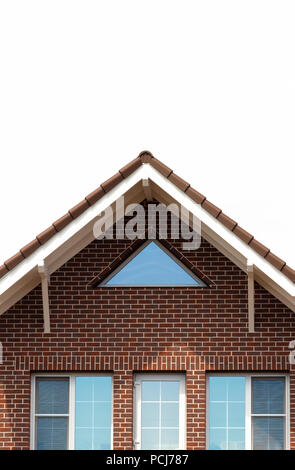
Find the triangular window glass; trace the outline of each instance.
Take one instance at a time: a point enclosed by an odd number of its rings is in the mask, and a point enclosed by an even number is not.
[[[101,285],[108,286],[191,286],[202,287],[207,285],[202,281],[176,258],[157,242],[147,242],[102,282]]]

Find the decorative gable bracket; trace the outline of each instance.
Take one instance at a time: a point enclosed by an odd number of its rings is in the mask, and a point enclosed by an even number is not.
[[[254,295],[255,297],[254,282],[254,265],[252,264],[248,264],[247,266],[248,282],[248,325],[249,333],[254,333],[255,331],[255,300]]]
[[[41,280],[42,293],[43,311],[44,333],[49,335],[50,331],[50,319],[49,298],[48,289],[49,281],[49,277],[48,272],[44,264],[40,264],[42,265],[38,265],[38,272],[40,276]]]

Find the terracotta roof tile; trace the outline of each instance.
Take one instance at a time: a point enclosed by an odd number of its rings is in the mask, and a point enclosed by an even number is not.
[[[207,199],[203,201],[202,206],[206,211],[216,218],[217,218],[220,213],[222,212],[220,208],[219,208],[210,202]]]
[[[150,164],[165,177],[169,177],[169,176],[172,172],[172,170],[164,164],[154,157],[155,158],[151,159]]]
[[[230,230],[232,231],[237,225],[237,222],[236,222],[232,219],[226,215],[222,212],[218,215],[217,219],[225,226]]]
[[[57,231],[56,230],[54,226],[53,225],[51,226],[42,232],[36,237],[40,243],[42,245],[46,243],[52,236],[54,236]]]
[[[122,168],[119,171],[123,177],[124,178],[128,177],[131,174],[138,168],[140,167],[142,163],[140,158],[137,157],[137,158],[133,160]]]
[[[149,163],[158,171],[172,182],[198,204],[202,204],[203,209],[215,217],[225,226],[231,230],[243,241],[247,244],[283,273],[288,278],[295,283],[295,271],[291,268],[282,260],[269,251],[269,249],[259,242],[250,234],[239,226],[235,221],[226,215],[216,206],[208,201],[205,196],[194,189],[185,181],[177,175],[168,167],[152,155],[149,151],[145,150],[139,154],[137,158],[133,160],[122,168],[117,174],[107,180],[99,187],[87,196],[85,199],[75,206],[66,214],[41,233],[31,242],[24,247],[19,252],[4,263],[0,268],[0,278],[24,259],[38,249],[39,245],[43,245],[57,232],[61,230],[77,217],[87,210],[89,206],[93,205],[109,191],[131,174],[143,163]]]
[[[189,188],[190,184],[174,173],[173,172],[169,175],[168,179],[173,183],[181,190],[184,192]]]
[[[10,271],[8,269],[4,264],[0,266],[0,278],[1,278],[8,272]]]
[[[292,281],[295,283],[295,270],[294,270],[290,267],[286,265],[282,268],[282,270],[281,271]]]
[[[249,246],[253,249],[260,255],[264,257],[269,253],[270,249],[265,246],[256,240],[254,239],[253,238],[251,242],[250,240]]]
[[[278,257],[272,253],[270,252],[266,255],[265,259],[278,269],[281,270],[286,264],[286,262],[282,260]]]
[[[74,219],[81,215],[90,205],[86,198],[84,200],[79,203],[71,209],[69,211],[70,214],[73,219]]]
[[[19,252],[4,262],[5,266],[10,270],[12,269],[22,261],[24,260],[24,257],[21,252]]]
[[[40,243],[37,238],[36,239],[26,245],[20,250],[23,255],[25,258],[29,256],[38,249],[41,244]]]
[[[239,226],[238,225],[233,229],[233,233],[238,236],[241,240],[248,244],[250,243],[250,241],[254,238],[253,235],[252,235],[243,229]]]
[[[99,187],[91,193],[85,198],[89,203],[91,205],[95,204],[98,200],[102,198],[105,193],[101,187]]]
[[[195,202],[199,204],[201,204],[206,198],[206,197],[191,187],[190,187],[186,190],[186,194]]]
[[[105,192],[106,193],[110,191],[112,189],[123,180],[123,177],[121,173],[119,172],[101,184],[101,186]]]
[[[64,228],[73,220],[72,216],[68,213],[53,223],[53,225],[58,233],[60,231]]]

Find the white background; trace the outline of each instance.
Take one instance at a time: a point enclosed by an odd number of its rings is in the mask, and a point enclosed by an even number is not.
[[[0,155],[1,169],[0,192],[1,229],[0,234],[0,262],[8,258],[138,154],[141,150],[148,149],[247,230],[295,268],[294,178],[295,130],[295,1],[249,0],[181,0],[69,0],[1,0],[0,5]]]

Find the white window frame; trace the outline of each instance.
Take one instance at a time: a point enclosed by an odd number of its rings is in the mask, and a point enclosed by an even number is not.
[[[67,415],[57,415],[60,416],[69,418],[68,425],[68,441],[67,450],[75,450],[75,381],[76,377],[112,377],[112,392],[111,401],[112,405],[111,422],[111,451],[113,448],[113,403],[114,399],[113,386],[114,388],[113,374],[108,372],[104,373],[99,372],[99,373],[49,373],[46,372],[42,373],[36,373],[31,375],[31,415],[30,438],[30,450],[36,450],[36,419],[37,413],[35,413],[36,399],[36,383],[38,378],[48,379],[57,378],[69,380],[69,410]],[[55,416],[54,414],[49,416]]]
[[[179,397],[179,447],[177,450],[186,450],[186,379],[185,374],[169,373],[162,374],[154,373],[142,373],[134,375],[134,418],[133,416],[134,440],[133,444],[135,450],[141,450],[141,389],[142,381],[148,380],[151,381],[171,381],[176,380],[180,382]]]
[[[252,416],[270,416],[277,417],[275,416],[285,417],[285,446],[284,450],[290,450],[290,397],[289,374],[283,373],[230,373],[215,373],[213,372],[206,375],[206,448],[209,449],[209,377],[245,377],[245,408],[246,406],[245,415],[245,450],[252,450]],[[264,378],[284,378],[285,382],[285,413],[283,414],[262,415],[252,414],[252,393],[251,382],[252,378]]]

